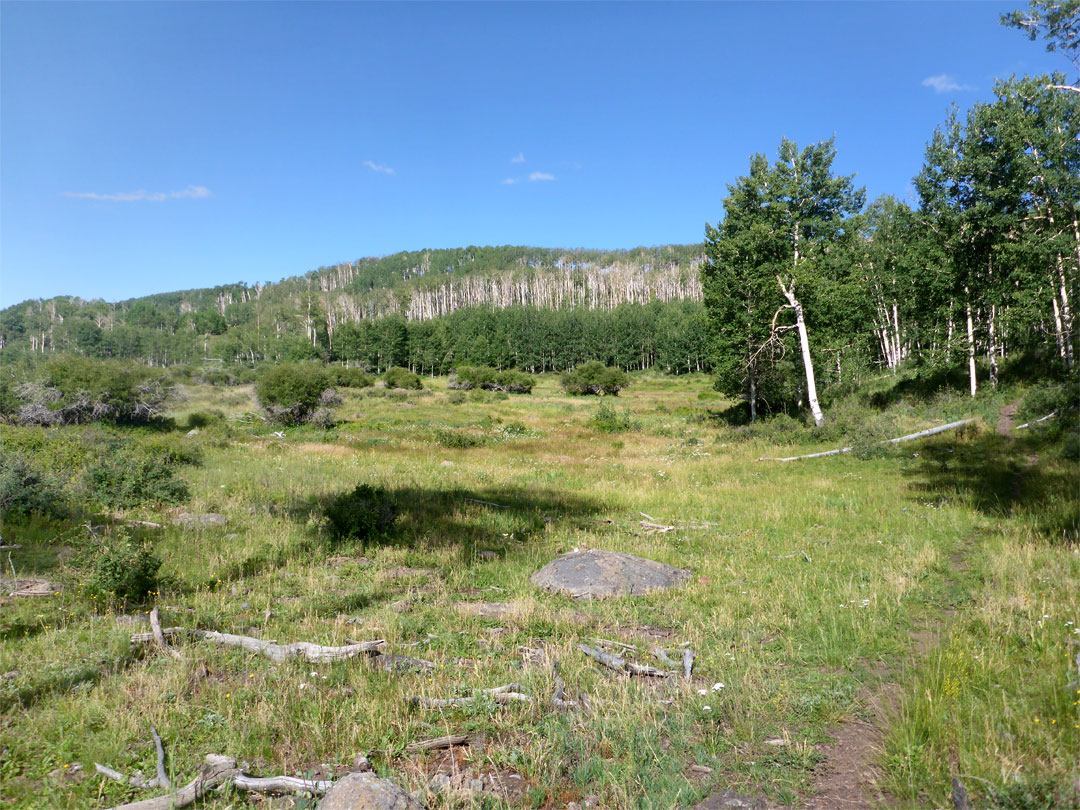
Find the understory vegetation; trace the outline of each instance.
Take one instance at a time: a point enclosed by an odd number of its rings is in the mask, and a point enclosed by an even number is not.
[[[1005,366],[998,387],[971,398],[963,385],[909,371],[881,376],[828,402],[827,434],[791,417],[735,425],[705,376],[636,375],[616,402],[566,396],[556,375],[537,376],[531,397],[450,389],[446,378],[431,379],[421,392],[341,387],[329,430],[299,423],[279,431],[261,420],[252,386],[189,385],[157,429],[87,425],[3,428],[0,485],[5,569],[63,587],[54,596],[3,596],[0,703],[3,795],[18,808],[105,807],[153,794],[94,776],[94,761],[126,772],[155,770],[150,725],[164,738],[172,780],[186,783],[207,752],[244,758],[251,774],[309,774],[366,752],[379,772],[424,793],[429,807],[451,806],[457,798],[425,794],[442,754],[406,751],[407,743],[453,733],[471,735],[473,744],[454,750],[461,771],[520,775],[523,791],[465,801],[494,808],[559,806],[591,797],[601,807],[676,807],[726,787],[796,807],[810,795],[828,743],[840,724],[866,718],[875,694],[893,696],[880,755],[881,783],[899,807],[948,806],[955,771],[980,808],[1068,806],[1080,737],[1075,658],[1080,625],[1075,390],[1070,379],[1040,381]],[[574,546],[624,551],[691,569],[692,579],[675,593],[582,603],[534,589],[528,576]],[[167,625],[328,644],[385,638],[386,651],[432,661],[430,673],[384,672],[359,659],[330,663],[284,662],[179,636],[172,640],[182,660],[131,642],[155,605]],[[697,653],[693,681],[613,677],[584,657],[576,647],[599,637],[630,646],[620,653],[654,665],[649,648],[688,645]],[[455,697],[511,681],[520,683],[537,705],[487,703],[436,711],[410,706],[410,696]],[[964,429],[910,444],[879,446],[877,441],[959,418],[975,418]],[[554,659],[572,700],[587,694],[593,710],[550,711]],[[839,447],[867,450],[788,464],[756,460]],[[203,808],[260,806],[257,798],[229,792],[203,798]],[[1015,426],[1057,411],[1058,417],[999,436],[1001,409],[1016,404]],[[533,663],[520,649],[544,650],[544,663]],[[156,458],[172,476],[143,465]]]

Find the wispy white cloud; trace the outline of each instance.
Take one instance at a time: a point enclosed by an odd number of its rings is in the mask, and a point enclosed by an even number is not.
[[[538,171],[530,173],[528,180],[532,182],[541,181],[553,181],[556,179],[554,175],[543,172]]]
[[[972,86],[959,83],[954,77],[948,74],[939,74],[941,75],[931,76],[924,79],[921,84],[925,87],[932,87],[936,93],[944,93],[956,91],[967,91],[975,89]]]
[[[512,163],[521,163],[525,162],[525,157],[523,152],[519,152],[517,156],[513,157],[511,160]]]
[[[191,185],[184,189],[170,192],[151,192],[144,190],[129,192],[106,193],[88,192],[64,192],[63,196],[71,198],[113,202],[161,202],[173,199],[200,199],[212,196],[210,191],[207,187]]]
[[[520,182],[519,178],[508,177],[501,181],[501,184],[508,185],[512,185]]]
[[[395,170],[390,167],[377,164],[372,161],[368,160],[363,162],[363,165],[377,173],[383,173],[389,175],[395,175]]]

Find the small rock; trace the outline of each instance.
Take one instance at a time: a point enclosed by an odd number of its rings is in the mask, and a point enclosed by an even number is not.
[[[739,794],[735,790],[728,789],[721,793],[710,796],[692,807],[691,810],[764,810],[767,806],[763,800]]]
[[[56,768],[48,774],[49,778],[55,780],[64,780],[81,782],[85,777],[81,763],[76,762],[68,765]]]
[[[699,764],[695,764],[690,766],[690,771],[698,774],[707,775],[713,773],[713,769],[707,766],[697,765]]]
[[[479,559],[487,561],[493,561],[498,559],[498,555],[495,551],[487,549],[481,549],[476,552],[476,555]]]
[[[199,434],[199,430],[197,428],[193,428],[186,433],[187,436],[194,436]]]
[[[251,603],[245,601],[245,602],[240,603],[239,608],[243,610],[246,610],[251,608]]]
[[[229,533],[224,536],[224,539],[229,540],[235,539],[239,537],[240,536],[236,533]]]
[[[436,773],[431,779],[429,783],[429,789],[432,793],[439,794],[449,789],[451,784],[451,780],[449,776],[441,773]]]
[[[349,772],[356,772],[360,773],[369,772],[373,770],[372,766],[365,754],[357,754],[355,757]]]
[[[350,773],[338,780],[318,805],[318,810],[423,810],[423,806],[418,800],[391,781],[377,777],[372,773]]]

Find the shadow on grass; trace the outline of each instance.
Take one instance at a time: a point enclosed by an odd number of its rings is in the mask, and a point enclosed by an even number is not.
[[[584,519],[600,512],[606,507],[594,498],[564,491],[539,488],[487,488],[483,489],[403,487],[385,490],[386,496],[396,509],[397,517],[392,530],[385,537],[367,542],[366,546],[391,545],[459,546],[464,563],[474,563],[477,549],[488,549],[505,554],[535,534],[542,533],[546,523],[564,519]],[[303,523],[322,515],[331,496],[311,497],[291,509],[293,518]]]
[[[972,439],[940,440],[920,448],[920,463],[907,473],[916,480],[915,489],[921,499],[929,497],[961,498],[985,515],[997,518],[1017,518],[1027,521],[1036,534],[1050,541],[1073,543],[1080,540],[1080,498],[1077,463],[1062,459],[1054,445],[1031,438],[1018,439],[991,434],[985,434]]]

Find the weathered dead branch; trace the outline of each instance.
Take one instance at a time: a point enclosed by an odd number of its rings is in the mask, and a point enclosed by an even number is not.
[[[410,744],[406,746],[406,751],[420,751],[435,750],[460,745],[467,745],[469,742],[469,737],[464,735],[448,735],[448,736],[418,741]]]
[[[168,643],[166,639],[161,626],[158,607],[154,607],[150,614],[150,622],[154,639],[158,647],[171,656],[176,659],[182,659],[181,654],[172,648]]]
[[[156,762],[157,784],[167,791],[171,790],[172,786],[165,769],[165,755],[162,741],[155,727],[151,725],[151,732],[157,753]]]
[[[627,673],[633,675],[660,677],[669,677],[672,673],[645,665],[635,664],[618,655],[611,654],[584,644],[579,644],[578,647],[581,651],[601,664],[615,671]]]
[[[896,444],[927,437],[958,428],[975,421],[974,419],[965,419],[903,436],[890,439],[881,442],[877,444]],[[759,457],[756,461],[766,461],[789,462],[799,460],[837,455],[851,452],[854,447],[845,447],[837,449],[792,457]]]
[[[1056,412],[1052,412],[1045,416],[1028,423],[1025,423],[1014,428],[1014,430],[1018,430],[1025,429],[1035,424],[1039,424],[1052,418],[1056,415]]]
[[[682,652],[682,663],[684,679],[689,682],[692,678],[692,673],[695,654],[690,648],[684,648]]]
[[[111,810],[172,810],[185,807],[192,804],[215,788],[230,783],[239,790],[272,794],[324,794],[334,785],[333,781],[316,781],[295,777],[284,776],[270,777],[252,777],[245,774],[239,769],[234,758],[220,755],[208,754],[195,779],[186,786],[166,795],[117,806]],[[109,768],[96,763],[97,772],[108,778],[135,783]]]
[[[518,683],[510,683],[505,685],[488,689],[476,690],[477,694],[473,696],[441,699],[412,696],[409,700],[412,705],[422,708],[447,708],[463,706],[472,704],[482,701],[486,696],[498,703],[509,704],[517,702],[532,703],[534,698],[521,692],[525,688]]]
[[[666,666],[673,667],[677,667],[680,665],[670,658],[667,654],[665,650],[658,646],[650,647],[650,653]]]

